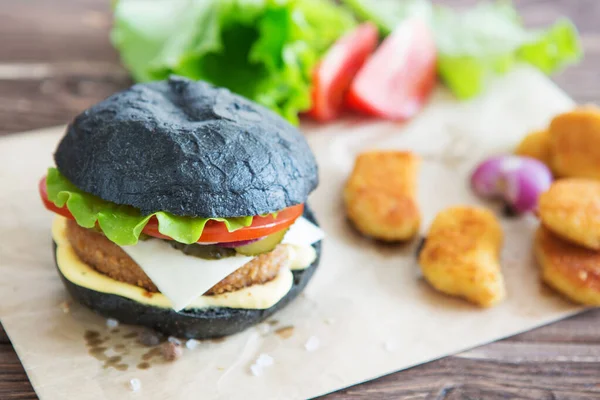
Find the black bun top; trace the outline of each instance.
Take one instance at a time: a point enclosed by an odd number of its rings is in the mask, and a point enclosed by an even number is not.
[[[179,77],[172,77],[167,81],[139,84],[116,94],[80,114],[69,127],[55,154],[55,161],[59,171],[80,189],[111,202],[133,206],[145,213],[164,211],[183,216],[221,217],[248,216],[268,213],[305,202],[308,195],[318,184],[317,166],[313,155],[301,132],[276,114],[242,97],[212,85]]]

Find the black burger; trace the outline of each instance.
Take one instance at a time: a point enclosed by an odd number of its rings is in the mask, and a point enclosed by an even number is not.
[[[57,214],[52,229],[57,269],[66,287],[74,299],[101,315],[127,324],[142,325],[172,336],[198,339],[230,335],[262,321],[294,299],[305,287],[318,265],[322,234],[305,200],[318,184],[317,166],[313,155],[302,134],[276,114],[227,90],[179,77],[173,77],[166,81],[135,85],[86,110],[70,124],[54,155],[55,165],[40,182],[40,194],[46,207]]]

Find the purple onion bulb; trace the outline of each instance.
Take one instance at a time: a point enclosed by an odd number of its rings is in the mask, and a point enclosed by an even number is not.
[[[522,213],[536,210],[539,196],[550,188],[552,181],[552,173],[545,164],[533,158],[510,155],[489,158],[478,166],[471,177],[471,184],[474,191],[480,196],[487,198],[501,198],[517,212]]]

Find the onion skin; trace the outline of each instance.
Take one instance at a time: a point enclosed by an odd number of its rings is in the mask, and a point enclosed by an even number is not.
[[[536,210],[539,196],[550,188],[552,181],[552,174],[548,167],[538,160],[531,158],[511,155],[509,156],[498,156],[490,158],[480,164],[471,176],[471,184],[474,191],[480,196],[486,198],[501,198],[519,214]]]

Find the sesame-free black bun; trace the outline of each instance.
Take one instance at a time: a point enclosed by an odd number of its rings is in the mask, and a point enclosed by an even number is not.
[[[145,213],[164,211],[183,216],[220,217],[251,216],[274,212],[306,201],[307,196],[318,184],[316,160],[301,132],[275,113],[227,90],[202,82],[179,77],[172,77],[166,81],[139,84],[113,95],[79,115],[69,126],[54,155],[58,170],[80,189],[114,203],[133,206]]]
[[[59,275],[70,294],[76,301],[97,313],[107,318],[113,318],[124,324],[144,326],[174,337],[203,339],[226,336],[237,333],[259,323],[287,305],[300,294],[312,277],[319,264],[321,249],[321,241],[313,245],[317,253],[317,259],[306,269],[292,271],[294,278],[292,288],[278,303],[267,309],[258,310],[254,309],[218,308],[198,309],[189,309],[178,311],[146,305],[121,296],[99,292],[75,284],[64,277],[58,268]],[[313,214],[306,206],[304,217],[316,224]]]

